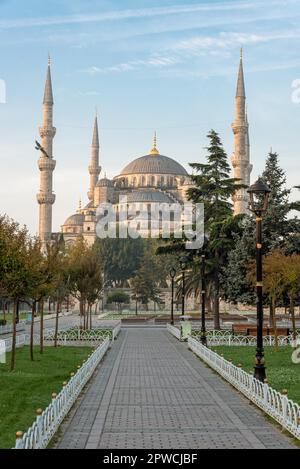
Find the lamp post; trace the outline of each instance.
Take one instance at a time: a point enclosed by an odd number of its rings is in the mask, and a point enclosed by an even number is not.
[[[266,379],[266,374],[264,353],[263,340],[263,322],[264,318],[263,307],[263,279],[262,256],[262,219],[263,213],[267,210],[270,191],[269,187],[259,178],[248,190],[250,197],[250,210],[256,215],[256,280],[257,302],[257,337],[256,360],[254,375],[256,379],[262,382]]]
[[[205,270],[205,257],[204,253],[201,257],[201,292],[202,296],[201,305],[201,341],[202,345],[207,346],[206,329],[205,313],[206,293]]]
[[[185,271],[187,266],[188,260],[189,259],[185,256],[180,259],[180,266],[182,273],[182,316],[185,316]]]
[[[174,325],[174,285],[176,273],[176,271],[173,267],[170,271],[171,283],[171,325]]]

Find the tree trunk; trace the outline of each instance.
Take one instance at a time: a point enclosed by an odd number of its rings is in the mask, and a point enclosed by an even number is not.
[[[216,330],[220,330],[221,329],[220,324],[220,305],[219,301],[220,297],[220,291],[219,276],[217,271],[215,274],[214,285],[213,306],[214,325],[214,329]]]
[[[58,331],[59,319],[60,305],[59,301],[57,301],[56,310],[55,331],[54,345],[55,349],[57,347],[58,337]]]
[[[19,300],[15,300],[13,304],[13,326],[12,343],[11,360],[10,371],[14,371],[15,367],[16,359],[16,313],[18,306],[18,304]]]
[[[278,352],[279,348],[278,337],[277,323],[276,318],[276,299],[274,298],[273,297],[272,302],[270,314],[272,315],[272,320],[274,332],[274,348],[275,352]]]
[[[294,301],[292,297],[290,297],[290,309],[292,320],[292,329],[293,341],[296,348],[297,333],[296,322],[295,314],[295,310]]]
[[[274,315],[273,308],[272,299],[269,306],[270,307],[269,314],[269,324],[270,328],[274,328],[274,320],[273,313]]]
[[[44,348],[44,300],[41,300],[40,305],[40,354],[43,354]]]
[[[92,330],[92,306],[94,305],[90,305],[90,328],[89,326],[90,330]]]
[[[30,337],[30,360],[33,361],[34,361],[33,345],[34,339],[34,321],[36,309],[36,302],[34,299],[32,306],[31,314],[31,318]]]
[[[18,299],[16,307],[16,324],[19,324],[19,312],[20,306],[20,302]]]

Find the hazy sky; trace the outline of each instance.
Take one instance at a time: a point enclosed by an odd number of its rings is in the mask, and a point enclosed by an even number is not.
[[[54,190],[58,198],[53,209],[54,220],[53,229],[58,230],[67,217],[75,212],[80,197],[86,202],[89,179],[87,167],[89,163],[92,128],[96,105],[100,114],[101,164],[109,177],[115,176],[130,160],[147,153],[151,147],[153,132],[157,129],[160,152],[177,160],[187,167],[188,163],[204,160],[207,133],[212,127],[221,134],[228,156],[234,151],[231,124],[234,118],[234,100],[240,47],[243,46],[251,138],[252,161],[254,165],[253,179],[262,171],[265,157],[271,146],[280,154],[282,165],[287,172],[289,185],[300,184],[299,155],[300,104],[292,103],[292,82],[300,77],[300,0],[219,1],[173,0],[26,0],[0,0],[0,78],[6,83],[6,103],[0,103],[0,210],[28,226],[33,233],[37,232],[38,212],[36,197],[39,186],[38,155],[34,148],[42,113],[42,102],[48,51],[53,59],[52,73],[55,103],[55,123],[57,130],[53,152],[58,165],[54,174]],[[0,85],[0,101],[3,89],[3,81]]]

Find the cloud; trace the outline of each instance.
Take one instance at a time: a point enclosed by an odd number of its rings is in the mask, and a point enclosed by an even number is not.
[[[78,24],[109,21],[118,21],[138,18],[149,18],[158,16],[179,15],[189,13],[203,12],[232,11],[253,10],[259,8],[270,8],[276,6],[284,7],[290,5],[297,4],[299,0],[269,0],[267,1],[259,1],[215,3],[178,5],[163,7],[159,7],[139,9],[134,9],[118,10],[96,14],[62,16],[42,18],[12,19],[8,19],[0,21],[0,29],[10,29],[27,28],[47,26],[56,26],[72,24]]]
[[[176,42],[166,50],[164,54],[153,54],[146,58],[141,60],[134,60],[119,64],[107,67],[101,67],[94,66],[81,71],[91,75],[126,72],[147,67],[164,68],[172,66],[185,62],[190,58],[194,56],[213,55],[226,54],[231,50],[243,46],[269,42],[279,40],[300,39],[300,30],[294,30],[284,31],[267,34],[242,33],[236,32],[222,32],[215,36],[198,36],[185,40]]]

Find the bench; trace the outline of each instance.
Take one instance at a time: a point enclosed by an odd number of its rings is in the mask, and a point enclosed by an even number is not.
[[[257,333],[257,327],[255,326],[250,326],[246,324],[236,324],[231,327],[233,328],[232,329],[233,335],[238,334],[243,334],[243,335],[256,337]],[[289,336],[290,334],[290,329],[288,328],[277,328],[277,332],[278,336]],[[263,335],[265,336],[274,335],[275,333],[274,328],[269,327],[265,325],[264,326],[263,331]]]

